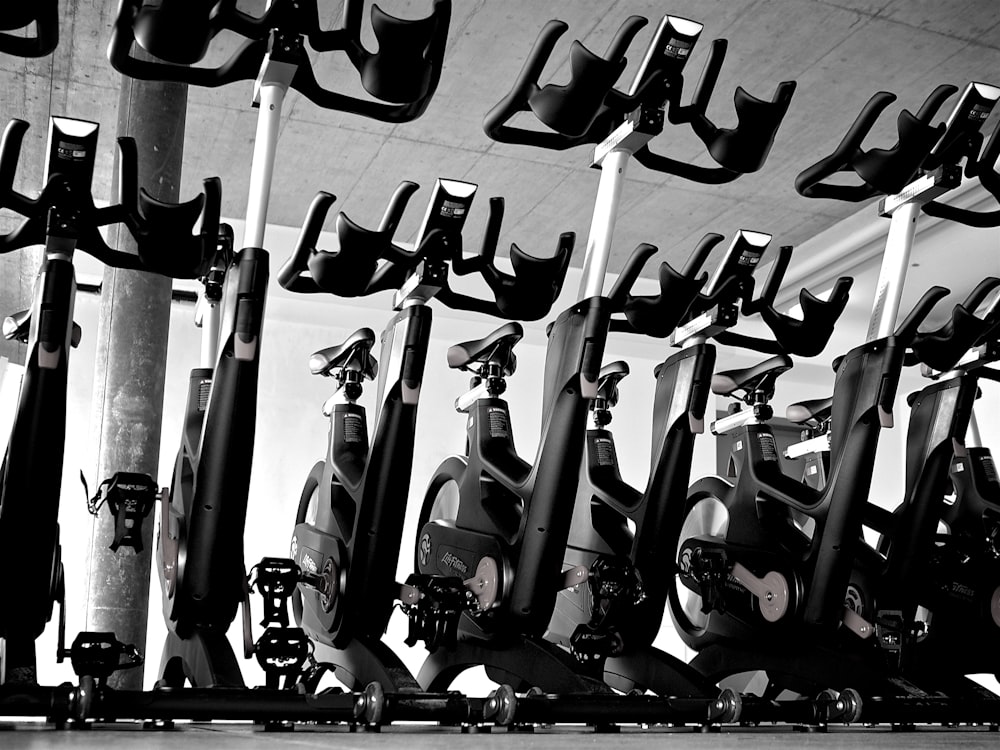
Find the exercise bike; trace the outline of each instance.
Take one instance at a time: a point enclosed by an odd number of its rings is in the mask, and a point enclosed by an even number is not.
[[[0,608],[0,683],[35,683],[35,641],[51,618],[55,602],[60,604],[58,659],[64,657],[65,586],[59,539],[58,515],[65,436],[67,374],[70,349],[79,341],[80,331],[72,319],[76,286],[72,255],[80,249],[108,265],[188,277],[195,274],[214,241],[221,199],[219,180],[205,180],[204,193],[186,204],[163,204],[137,189],[137,152],[133,140],[119,137],[120,171],[118,203],[97,209],[91,191],[98,136],[97,123],[53,116],[50,123],[44,187],[37,198],[26,197],[12,188],[27,122],[12,119],[0,140],[0,204],[25,218],[15,230],[0,239],[0,253],[43,243],[46,253],[36,282],[31,309],[10,315],[5,334],[26,342],[28,353],[17,409],[0,476],[0,587],[15,605]],[[116,223],[124,224],[138,241],[138,256],[109,248],[98,228]],[[200,235],[191,233],[200,215],[204,217]]]
[[[122,0],[107,54],[115,69],[134,78],[175,81],[212,88],[240,81],[255,81],[253,104],[259,108],[243,246],[226,269],[221,297],[203,296],[203,341],[200,367],[192,371],[183,432],[168,501],[163,503],[156,557],[168,634],[161,660],[160,683],[169,686],[244,686],[243,678],[226,634],[246,593],[243,541],[254,440],[261,335],[269,262],[263,241],[283,100],[289,88],[296,89],[316,105],[389,122],[405,122],[421,115],[439,82],[450,13],[450,0],[435,0],[431,16],[413,21],[394,18],[373,7],[372,20],[380,50],[370,53],[361,42],[362,1],[347,0],[339,28],[321,29],[316,0],[271,0],[259,18],[240,11],[232,0],[194,4],[172,0],[153,5],[140,0]],[[323,88],[317,83],[305,42],[316,52],[343,51],[360,75],[362,86],[374,99],[359,98]],[[214,68],[200,64],[216,36],[227,29],[246,39],[227,61]],[[131,53],[136,43],[159,60],[140,59]],[[254,650],[244,618],[244,651],[247,656]]]
[[[875,625],[844,604],[853,564],[859,550],[879,431],[892,425],[892,405],[907,349],[918,339],[918,325],[948,290],[938,287],[927,291],[901,325],[895,323],[917,215],[924,205],[958,184],[960,171],[957,165],[981,125],[977,97],[963,96],[945,125],[930,124],[940,106],[957,89],[939,86],[916,115],[905,112],[900,116],[899,142],[891,149],[861,150],[860,143],[893,96],[882,93],[872,98],[835,153],[798,175],[796,188],[805,196],[863,200],[895,189],[902,192],[884,197],[879,212],[892,218],[867,342],[838,359],[831,415],[829,477],[820,490],[781,473],[774,438],[760,416],[773,394],[775,379],[792,365],[783,353],[753,367],[720,373],[713,378],[713,392],[742,399],[749,407],[727,419],[725,430],[740,428],[733,457],[735,484],[717,476],[696,482],[689,490],[677,558],[676,583],[669,596],[672,617],[683,640],[700,653],[691,664],[712,680],[763,668],[770,681],[768,691],[788,687],[800,692],[854,685],[867,694],[898,695],[886,674],[849,648],[875,634]],[[823,181],[838,170],[852,170],[863,180],[860,185],[828,184]]]
[[[395,582],[413,455],[418,404],[431,329],[431,300],[437,298],[452,309],[485,312],[501,318],[536,319],[547,313],[562,287],[575,237],[564,233],[552,258],[535,258],[511,246],[512,276],[499,271],[493,263],[503,215],[503,199],[491,199],[489,220],[479,255],[463,259],[461,233],[477,188],[472,183],[438,179],[412,252],[402,250],[391,240],[416,184],[404,181],[396,191],[377,231],[365,230],[341,213],[336,218],[339,250],[335,255],[315,248],[332,196],[321,192],[310,208],[295,251],[278,274],[279,283],[290,291],[356,297],[394,288],[393,315],[381,335],[381,370],[371,353],[376,337],[369,327],[356,331],[341,344],[315,352],[310,359],[311,373],[335,379],[337,389],[322,410],[331,419],[327,457],[313,466],[301,493],[290,555],[304,575],[293,598],[294,617],[312,641],[314,667],[304,680],[307,690],[314,692],[323,673],[331,669],[349,689],[361,690],[374,681],[391,691],[420,691],[419,683],[382,639],[392,611],[400,599],[406,607],[424,598],[423,607],[436,598],[434,589]],[[480,300],[454,291],[448,281],[451,272],[457,275],[478,272],[492,289],[495,300]],[[374,423],[369,431],[365,410],[357,404],[365,382],[379,377]]]
[[[689,485],[695,435],[702,431],[716,353],[711,337],[725,340],[740,315],[767,310],[766,320],[785,349],[798,353],[823,349],[845,304],[852,280],[841,278],[826,302],[802,291],[805,326],[796,325],[773,309],[773,301],[791,256],[791,247],[782,247],[760,296],[754,300],[754,272],[772,237],[761,232],[738,232],[705,292],[696,299],[687,312],[687,320],[670,333],[671,343],[682,348],[655,368],[652,449],[648,481],[642,491],[629,486],[621,477],[610,423],[619,381],[629,373],[626,362],[614,362],[602,369],[597,398],[591,404],[593,427],[588,430],[571,530],[564,563],[568,568],[586,571],[586,583],[561,592],[548,635],[584,660],[604,659],[603,680],[622,692],[638,689],[669,695],[680,694],[677,674],[683,674],[687,664],[652,646],[660,627],[672,578],[663,572],[670,570],[683,516],[683,497]],[[687,691],[705,693],[709,682],[689,667]],[[631,594],[636,586],[641,586],[641,599]],[[809,329],[810,336],[800,335],[801,329]],[[712,245],[723,238],[713,234]]]
[[[703,115],[725,53],[725,42],[716,42],[707,70],[690,107],[679,106],[681,73],[702,28],[698,23],[666,15],[661,21],[628,93],[613,88],[625,65],[624,52],[646,20],[634,15],[622,25],[602,59],[575,42],[571,50],[573,77],[567,86],[538,86],[538,78],[565,24],[553,20],[543,28],[511,92],[486,115],[485,132],[497,141],[557,149],[597,142],[593,163],[601,168],[601,179],[584,265],[579,301],[556,318],[548,334],[539,444],[533,464],[516,455],[507,405],[500,397],[515,366],[513,348],[522,332],[512,323],[482,338],[449,349],[449,366],[473,372],[472,389],[458,400],[457,407],[468,415],[467,455],[448,458],[432,477],[421,509],[416,554],[417,573],[475,586],[476,604],[460,614],[455,647],[439,648],[436,641],[417,678],[426,690],[445,689],[464,669],[482,664],[490,678],[519,690],[530,687],[559,693],[607,691],[599,673],[542,637],[551,619],[558,590],[580,582],[563,574],[562,566],[583,452],[588,403],[598,395],[599,372],[612,312],[623,312],[636,329],[662,335],[679,321],[704,282],[688,275],[662,273],[660,294],[650,301],[631,297],[627,292],[654,248],[644,244],[632,255],[612,292],[602,295],[617,207],[627,164],[632,156],[648,167],[705,183],[727,182],[762,166],[795,87],[783,82],[771,104],[738,92],[741,126],[734,131],[720,131]],[[692,123],[719,166],[697,167],[650,152],[649,143],[669,116],[671,123]],[[548,131],[529,130],[506,124],[516,113],[531,109]],[[449,613],[419,612],[423,618],[436,617],[427,629],[450,633]],[[693,275],[701,263],[692,263],[688,269]]]

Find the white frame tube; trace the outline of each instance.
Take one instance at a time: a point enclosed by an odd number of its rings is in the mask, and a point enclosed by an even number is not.
[[[921,204],[914,200],[901,205],[893,212],[882,261],[881,268],[876,290],[870,325],[866,341],[889,337],[895,331],[896,321],[916,230],[916,223],[921,211]]]
[[[277,143],[280,130],[280,121],[283,101],[287,88],[286,84],[275,82],[262,82],[259,89],[259,109],[252,161],[244,234],[242,247],[263,247],[264,236]]]
[[[625,180],[625,172],[631,153],[624,150],[613,150],[605,157],[601,165],[601,176],[593,214],[583,266],[579,300],[583,300],[603,294],[604,283],[611,252],[611,244],[621,196]]]

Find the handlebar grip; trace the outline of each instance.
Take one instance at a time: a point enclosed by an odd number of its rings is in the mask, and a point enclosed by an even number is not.
[[[539,258],[525,253],[515,244],[511,244],[510,253],[513,275],[502,272],[490,261],[482,264],[482,268],[477,269],[493,293],[495,301],[482,300],[458,293],[449,288],[442,289],[437,298],[450,307],[479,312],[513,320],[537,320],[547,315],[562,289],[575,241],[575,233],[569,232],[560,235],[555,255],[547,258]]]
[[[853,279],[848,277],[840,277],[835,284],[828,300],[821,300],[804,288],[799,291],[799,302],[802,312],[801,320],[778,312],[770,302],[760,310],[761,318],[772,332],[778,344],[787,354],[809,357],[816,356],[822,352],[832,335],[834,326],[846,307]]]
[[[930,313],[936,304],[950,293],[949,289],[936,285],[927,290],[918,301],[906,318],[897,328],[893,335],[904,345],[908,346],[915,336],[920,325]]]
[[[896,95],[886,91],[881,91],[874,94],[864,106],[838,145],[831,154],[800,172],[795,181],[795,189],[800,195],[810,198],[831,198],[852,202],[857,202],[872,197],[875,193],[871,187],[866,185],[856,186],[826,185],[821,181],[846,168],[848,163],[860,150],[861,144],[885,109],[897,99]]]
[[[419,188],[419,184],[411,181],[402,181],[394,192],[379,224],[377,231],[383,233],[394,234],[402,217],[409,200]]]
[[[689,257],[682,271],[682,275],[692,277],[701,270],[714,248],[724,240],[724,236],[716,233],[707,233],[700,241],[698,245]]]
[[[647,20],[640,16],[630,16],[619,28],[604,57],[596,55],[577,40],[572,43],[570,51],[571,79],[564,85],[548,84],[539,88],[538,79],[558,39],[569,27],[559,20],[549,21],[540,32],[511,90],[484,118],[484,131],[493,140],[556,150],[563,150],[583,143],[598,142],[607,135],[609,116],[612,112],[622,116],[638,105],[638,99],[617,91],[613,86],[626,67],[625,51]],[[550,131],[543,132],[505,125],[516,113],[530,110]]]
[[[981,337],[1000,323],[1000,309],[994,309],[983,318],[979,318],[974,314],[976,309],[992,291],[1000,286],[1000,279],[993,277],[987,277],[976,287],[963,303],[954,306],[950,318],[940,327],[932,331],[915,333],[911,346],[917,359],[935,370],[946,371],[954,367],[963,354],[975,345]]]
[[[974,163],[967,164],[966,172],[967,176],[978,178],[982,186],[1000,203],[1000,173],[998,165],[1000,158],[1000,123],[994,130],[981,155]],[[979,228],[991,228],[1000,226],[1000,208],[989,211],[974,211],[931,200],[922,207],[927,215],[960,223],[967,226]]]
[[[658,251],[657,247],[647,243],[640,243],[629,257],[611,290],[607,295],[612,303],[612,309],[619,308],[625,303],[628,292],[640,276],[642,270],[648,260]]]
[[[323,291],[312,277],[302,275],[308,271],[308,261],[318,242],[320,233],[329,210],[336,200],[336,196],[320,190],[314,198],[310,205],[298,239],[292,254],[278,270],[277,279],[281,287],[297,293],[318,293]]]
[[[861,149],[862,142],[881,114],[897,98],[889,92],[877,92],[866,104],[844,138],[833,153],[800,173],[795,180],[796,190],[803,196],[813,198],[828,198],[852,202],[857,202],[882,194],[892,194],[900,191],[914,176],[944,131],[944,123],[934,126],[929,123],[943,102],[957,90],[955,86],[941,85],[934,89],[915,115],[906,110],[901,111],[897,118],[897,143],[889,149],[872,149],[866,152]],[[859,185],[830,185],[822,181],[839,171],[853,171],[863,182]]]
[[[29,127],[28,122],[18,119],[12,119],[6,127],[0,140],[0,205],[28,217],[35,202],[15,191],[13,187],[18,165],[23,138]]]
[[[491,197],[489,201],[489,214],[479,254],[466,259],[459,251],[451,260],[452,270],[458,275],[464,275],[474,272],[483,272],[487,267],[492,266],[497,248],[504,214],[505,202],[502,197]]]
[[[559,20],[554,19],[547,22],[540,31],[511,89],[505,97],[486,114],[483,125],[486,135],[492,139],[501,142],[521,142],[508,140],[511,129],[505,126],[506,122],[525,107],[529,96],[539,90],[537,82],[558,40],[568,29],[568,24]]]
[[[689,258],[682,272],[678,273],[667,262],[661,263],[658,273],[660,291],[657,295],[643,296],[633,296],[626,293],[621,308],[632,331],[659,338],[668,336],[684,317],[707,281],[707,274],[696,277],[713,248],[724,239],[722,235],[710,233],[704,236]],[[634,283],[634,278],[627,281],[627,286],[616,284],[615,290],[620,295],[611,297],[617,301],[623,292]]]
[[[362,85],[369,94],[383,101],[404,104],[428,98],[436,88],[440,75],[451,10],[451,0],[435,0],[432,14],[424,18],[411,20],[398,18],[385,13],[376,4],[371,7],[371,23],[378,46],[378,52],[370,53],[361,46],[358,33],[358,43],[346,46],[346,52],[360,75]]]
[[[58,45],[59,31],[58,4],[57,0],[35,0],[29,3],[7,3],[0,18],[0,28],[4,31],[25,30],[33,21],[35,25],[35,37],[29,37],[0,33],[0,52],[14,56],[29,58],[43,57],[53,52]]]
[[[767,307],[772,306],[780,287],[785,274],[790,263],[793,247],[788,245],[778,247],[778,252],[757,300],[745,299],[742,304],[741,311],[743,315],[757,314]]]

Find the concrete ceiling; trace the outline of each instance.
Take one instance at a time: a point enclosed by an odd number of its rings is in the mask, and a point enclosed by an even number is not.
[[[397,236],[402,242],[412,237],[423,211],[421,196],[439,175],[479,183],[481,195],[471,215],[466,236],[476,236],[485,221],[487,196],[506,197],[504,244],[514,241],[530,252],[550,254],[559,231],[573,230],[579,235],[575,265],[580,265],[598,180],[585,146],[560,153],[492,142],[481,130],[482,115],[507,92],[543,23],[554,17],[571,26],[555,52],[543,80],[566,81],[568,43],[574,38],[602,53],[617,27],[631,13],[654,21],[636,39],[624,79],[629,82],[657,18],[667,12],[704,22],[705,32],[689,66],[693,83],[705,60],[711,38],[728,37],[731,46],[708,116],[724,127],[735,123],[730,96],[737,85],[768,99],[779,80],[796,80],[799,86],[765,168],[725,186],[698,185],[632,165],[623,195],[611,269],[615,271],[638,242],[652,242],[678,262],[707,230],[728,235],[742,227],[773,233],[776,244],[799,244],[858,210],[856,205],[803,199],[792,190],[796,173],[831,151],[868,97],[882,88],[900,95],[867,143],[891,145],[896,114],[902,107],[916,109],[936,84],[1000,79],[1000,1],[991,0],[672,0],[668,3],[511,0],[456,0],[440,87],[425,116],[411,123],[391,125],[322,110],[294,91],[288,96],[274,177],[269,222],[297,227],[317,189],[336,193],[338,205],[360,224],[375,225],[395,185],[404,178],[424,184]],[[36,62],[2,57],[2,115],[31,121],[27,150],[41,154],[49,112],[100,121],[106,150],[96,176],[95,196],[109,195],[120,78],[104,57],[117,0],[62,0],[61,44],[53,56]],[[251,83],[214,90],[190,90],[182,194],[188,198],[200,188],[201,177],[217,174],[224,180],[224,214],[238,218],[244,213],[257,110],[250,109]],[[686,127],[672,127],[652,145],[659,152],[708,164],[701,144]],[[340,54],[312,55],[320,83],[360,93],[354,72]],[[428,0],[382,0],[385,10],[408,18],[427,14]],[[224,59],[237,41],[223,36],[208,62]],[[340,2],[327,2],[320,13],[328,27],[340,16]],[[239,5],[253,12],[264,4],[260,0]],[[35,180],[20,180],[25,189],[38,189]]]

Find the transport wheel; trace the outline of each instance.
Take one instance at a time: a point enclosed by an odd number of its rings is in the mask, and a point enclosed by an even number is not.
[[[301,493],[295,520],[295,526],[305,523],[315,525],[317,519],[319,492],[319,487],[323,476],[324,462],[320,461],[313,466],[307,478]],[[291,597],[292,611],[296,624],[301,624],[303,605],[301,593],[298,585]],[[290,555],[292,559],[297,559],[296,550],[292,549]]]
[[[678,538],[677,554],[678,566],[682,565],[680,554],[686,540],[696,536],[714,537],[723,540],[727,537],[729,525],[729,513],[722,499],[730,485],[715,477],[696,483],[689,494],[683,523]],[[668,598],[671,615],[678,630],[687,645],[697,650],[709,641],[708,623],[712,615],[702,612],[702,596],[684,584],[678,571],[675,575],[675,584],[669,592]]]
[[[373,681],[367,685],[363,693],[364,709],[363,719],[370,726],[379,726],[382,724],[385,708],[385,694],[382,686],[378,681]]]
[[[501,726],[508,726],[513,723],[516,716],[517,708],[517,697],[513,687],[507,684],[502,684],[490,696],[488,700],[490,705],[493,720],[496,725]]]

